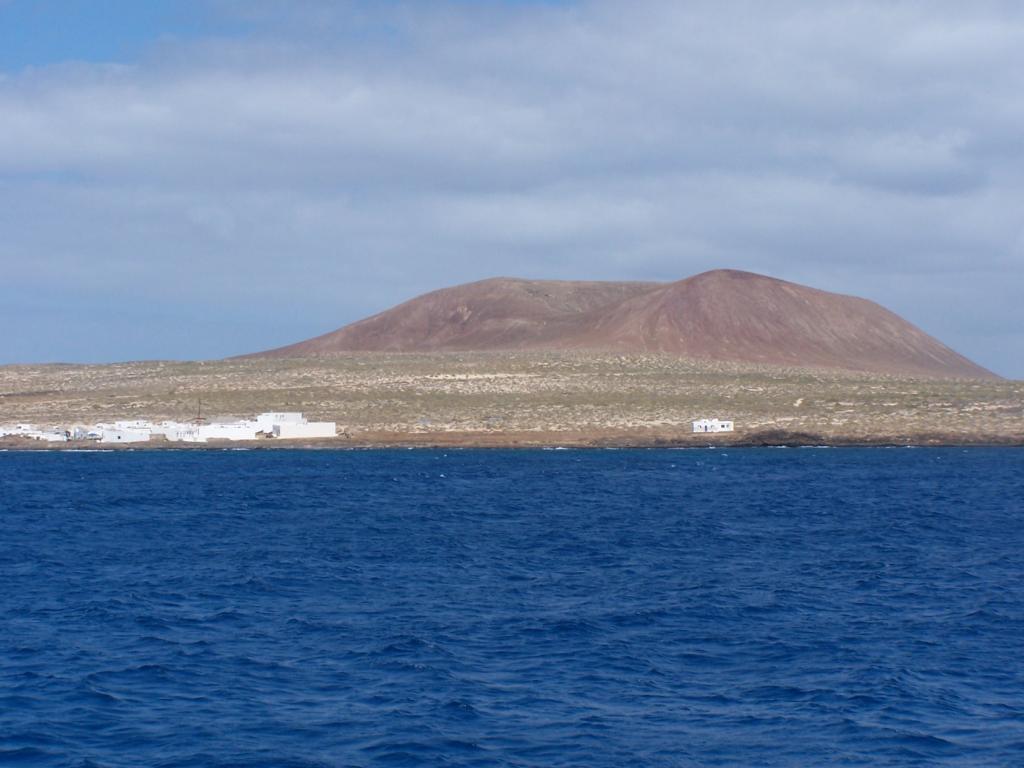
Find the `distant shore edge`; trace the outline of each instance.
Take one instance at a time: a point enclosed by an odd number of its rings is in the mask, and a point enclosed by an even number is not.
[[[647,433],[549,432],[483,432],[361,433],[333,438],[302,440],[265,440],[244,442],[214,441],[200,444],[160,441],[153,441],[142,444],[100,444],[84,441],[46,443],[23,439],[0,439],[0,451],[14,452],[91,451],[154,451],[235,450],[239,451],[341,449],[533,449],[556,448],[605,449],[815,447],[1024,447],[1024,435],[973,435],[930,433],[900,435],[850,436],[778,431],[719,434],[710,440],[707,435]]]

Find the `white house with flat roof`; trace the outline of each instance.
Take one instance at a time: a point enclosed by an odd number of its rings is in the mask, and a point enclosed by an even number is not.
[[[268,434],[274,434],[274,427],[278,425],[289,424],[300,424],[307,423],[301,412],[265,412],[256,416],[255,421],[259,431]]]
[[[151,441],[152,432],[148,422],[136,422],[119,421],[112,424],[101,424],[97,426],[95,431],[99,433],[99,441],[104,444],[121,443],[138,443]]]
[[[254,440],[258,439],[259,428],[256,422],[251,420],[235,422],[223,422],[200,425],[198,431],[204,442],[210,440],[227,440],[231,441]]]
[[[30,424],[19,424],[15,425],[10,425],[0,426],[0,437],[20,437],[47,442],[64,442],[68,440],[67,433],[63,428],[55,426],[48,429],[43,429]]]
[[[273,434],[275,438],[286,439],[331,438],[337,436],[336,422],[309,422],[305,420],[301,423],[285,422],[273,425]]]

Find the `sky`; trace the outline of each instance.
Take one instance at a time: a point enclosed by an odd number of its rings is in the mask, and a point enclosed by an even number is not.
[[[215,358],[270,348],[326,332],[426,291],[493,276],[563,279],[677,280],[710,268],[744,269],[878,301],[974,360],[1005,376],[1024,378],[1024,9],[1020,2],[757,2],[657,0],[372,0],[0,0],[0,325],[0,364]]]

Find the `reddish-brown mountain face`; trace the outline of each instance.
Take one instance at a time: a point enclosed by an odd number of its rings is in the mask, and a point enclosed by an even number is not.
[[[277,356],[302,356],[344,351],[422,351],[556,348],[561,340],[578,332],[581,319],[598,310],[617,305],[626,299],[641,295],[659,286],[655,283],[579,282],[571,281],[534,281],[506,278],[495,278],[428,293],[381,313],[310,340],[262,354]]]
[[[298,357],[353,351],[532,350],[553,349],[669,353],[694,358],[780,365],[837,368],[869,372],[952,377],[994,377],[988,372],[882,307],[867,300],[827,292],[747,272],[719,269],[670,284],[640,283],[536,281],[498,278],[436,291],[320,337],[258,355]]]

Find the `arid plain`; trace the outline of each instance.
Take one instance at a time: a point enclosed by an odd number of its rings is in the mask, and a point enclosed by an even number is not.
[[[353,353],[305,359],[273,358],[196,362],[141,362],[101,365],[37,365],[0,367],[0,423],[87,424],[118,419],[189,419],[201,408],[203,417],[242,417],[269,410],[301,410],[311,418],[337,421],[340,437],[316,445],[353,447],[399,445],[479,446],[635,446],[730,444],[1024,444],[1024,381],[920,378],[691,360],[669,355],[621,355],[584,352],[447,352],[443,353]],[[737,430],[733,434],[693,435],[690,422],[703,416],[734,419]]]

